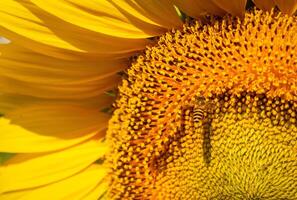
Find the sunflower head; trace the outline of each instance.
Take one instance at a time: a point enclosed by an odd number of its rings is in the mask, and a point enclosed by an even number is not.
[[[297,0],[93,0],[89,1],[73,0],[1,0],[0,13],[0,192],[0,200],[15,199],[29,200],[36,199],[144,199],[272,199],[297,199],[297,48],[297,17]],[[110,121],[111,106],[116,96],[115,110]],[[122,80],[119,93],[113,91]]]
[[[161,37],[157,45],[149,48],[137,60],[128,71],[128,79],[124,80],[120,89],[120,97],[116,104],[117,109],[110,123],[107,139],[111,142],[113,151],[109,159],[112,169],[110,195],[114,198],[151,199],[297,199],[297,130],[296,125],[297,103],[297,54],[297,18],[285,16],[275,11],[265,12],[255,10],[246,14],[243,19],[229,16],[222,18],[205,18],[203,22],[193,21],[185,25],[182,30],[175,30]]]

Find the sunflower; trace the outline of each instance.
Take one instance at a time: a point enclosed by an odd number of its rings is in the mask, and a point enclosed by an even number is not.
[[[0,152],[13,154],[0,168],[0,199],[191,199],[297,199],[297,35],[296,0],[256,0],[252,3],[245,0],[95,0],[88,1],[67,0],[2,0],[0,10],[0,114]]]

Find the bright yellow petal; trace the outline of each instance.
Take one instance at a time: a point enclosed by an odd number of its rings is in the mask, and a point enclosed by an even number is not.
[[[196,18],[202,17],[200,16],[207,13],[218,15],[222,15],[226,13],[226,12],[215,4],[210,0],[174,0],[175,5],[176,5],[183,11],[188,15]]]
[[[9,44],[7,45],[0,45],[0,50],[1,54],[0,61],[0,91],[6,93],[12,93],[47,98],[67,98],[73,99],[78,98],[80,99],[88,97],[97,96],[105,91],[114,87],[119,81],[120,77],[116,74],[127,66],[127,60],[111,60],[97,61],[87,60],[75,61],[63,60],[39,54],[17,45]]]
[[[16,94],[0,94],[0,113],[4,114],[11,111],[29,106],[33,105],[34,104],[45,104],[56,105],[60,104],[67,105],[83,107],[90,109],[92,109],[99,110],[110,106],[113,101],[114,101],[115,97],[108,95],[104,93],[90,98],[78,99],[65,99],[67,100],[61,99],[47,99],[29,96],[20,95]]]
[[[99,133],[97,131],[103,131],[100,135],[104,136],[109,116],[97,110],[91,109],[87,109],[82,107],[66,105],[49,105],[34,105],[17,109],[4,115],[9,119],[0,118],[0,152],[14,152],[18,153],[33,152],[46,152],[68,147],[83,141]]]
[[[239,16],[243,16],[243,14],[244,14],[247,1],[248,0],[210,0],[213,2],[221,8],[225,10],[229,13],[233,15]]]
[[[253,0],[257,7],[263,10],[265,10],[269,11],[276,5],[274,1],[275,0]]]
[[[73,176],[65,179],[61,181],[48,185],[39,188],[19,191],[1,194],[0,195],[0,200],[16,200],[14,199],[23,200],[33,200],[37,199],[48,200],[79,200],[84,199],[89,200],[86,195],[87,195],[97,187],[98,187],[98,184],[103,183],[102,187],[106,187],[103,182],[103,178],[107,175],[107,169],[100,165],[93,165],[88,168],[81,172],[80,172]],[[101,194],[99,193],[97,197]],[[92,200],[92,198],[89,199]]]
[[[47,55],[53,56],[65,59],[77,59],[77,57],[91,57],[95,58],[102,57],[127,56],[139,49],[143,49],[148,42],[144,39],[136,39],[144,37],[142,32],[142,36],[137,36],[137,32],[129,30],[134,28],[140,32],[140,29],[127,22],[126,16],[114,16],[108,13],[116,9],[111,6],[108,10],[105,6],[101,7],[96,7],[100,10],[92,11],[72,5],[68,7],[73,8],[76,13],[71,13],[73,9],[70,13],[66,6],[65,10],[60,9],[66,4],[64,1],[59,1],[57,11],[49,5],[48,10],[44,10],[28,1],[22,0],[18,1],[10,0],[2,0],[0,10],[0,35],[8,38],[16,43]],[[85,28],[84,25],[93,26],[98,25],[97,29],[100,29],[100,21],[106,22],[107,27],[111,22],[110,26],[118,24],[119,28],[112,31],[112,35],[105,33],[97,32]],[[78,23],[87,23],[85,24],[75,24],[75,18],[69,22],[65,19],[58,18],[55,14],[62,13],[64,18],[69,15],[74,16],[79,19]],[[134,35],[129,38],[125,38],[120,35],[124,31],[128,35]],[[113,36],[122,28],[124,30],[116,36]],[[79,15],[86,12],[88,16]],[[89,19],[89,15],[94,16],[94,18]],[[53,13],[46,12],[51,10]],[[99,20],[98,24],[95,20]]]
[[[0,87],[0,91],[4,93],[18,94],[43,98],[54,99],[75,99],[88,98],[100,95],[106,91],[112,89],[120,82],[120,78],[117,74],[113,74],[100,80],[89,81],[83,82],[80,85],[79,83],[67,85],[67,83],[61,84],[53,84],[51,85],[46,83],[38,85],[38,83],[31,82],[32,79],[27,82],[22,80],[17,80],[13,78],[2,76],[0,76],[0,80],[1,84]]]
[[[10,159],[3,165],[0,168],[0,180],[4,180],[0,184],[0,193],[5,192],[30,188],[37,187],[64,179],[82,170],[100,158],[109,150],[107,145],[99,141],[98,137],[94,137],[94,138],[70,148],[48,154],[18,154]]]
[[[136,21],[132,19],[134,18],[142,21],[148,24],[166,28],[166,29],[170,29],[174,27],[177,27],[182,25],[181,21],[178,16],[173,4],[171,0],[145,0],[147,1],[139,0],[114,0],[112,1],[117,9],[128,17],[128,18],[132,23]],[[162,29],[158,34],[163,33]],[[80,1],[83,5],[85,3]]]
[[[67,42],[62,40],[54,34],[54,32],[46,27],[42,26],[42,20],[37,17],[27,10],[26,8],[16,1],[12,0],[1,0],[0,15],[1,20],[0,25],[15,32],[22,32],[27,31],[27,37],[32,38],[40,37],[44,37],[44,44],[52,45],[53,44],[60,48],[76,51],[80,51],[81,50]],[[19,17],[15,16],[18,15]]]
[[[106,196],[109,184],[107,181],[103,181],[103,182],[97,185],[95,189],[89,192],[89,194],[88,194],[81,199],[90,200],[103,200],[107,199]]]
[[[291,15],[295,13],[297,9],[297,0],[274,0],[277,5],[281,11],[281,12]]]
[[[158,35],[165,31],[156,26],[158,24],[152,24],[150,19],[144,19],[139,12],[140,20],[137,16],[133,15],[135,10],[133,7],[138,6],[139,2],[135,1],[131,1],[131,3],[137,4],[129,8],[128,6],[121,7],[123,1],[94,0],[81,3],[79,0],[53,0],[49,1],[37,0],[32,0],[32,2],[42,9],[68,22],[80,27],[96,32],[112,36],[124,38],[146,38]],[[148,6],[150,3],[155,9],[158,5],[156,1],[149,0]],[[118,9],[118,5],[123,10]],[[132,13],[129,13],[131,9]],[[173,5],[171,9],[173,10]],[[176,18],[178,21],[177,15]]]

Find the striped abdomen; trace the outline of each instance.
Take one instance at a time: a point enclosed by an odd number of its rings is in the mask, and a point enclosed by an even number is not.
[[[203,119],[205,115],[205,113],[204,109],[201,108],[197,106],[198,107],[194,107],[193,112],[193,119],[194,123],[197,123]]]

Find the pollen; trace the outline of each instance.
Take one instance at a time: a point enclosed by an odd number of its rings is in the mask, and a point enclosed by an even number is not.
[[[297,17],[286,16],[276,11],[266,12],[255,10],[245,14],[244,19],[228,16],[222,18],[208,17],[201,21],[187,22],[181,30],[173,30],[159,38],[158,44],[147,48],[145,52],[137,58],[128,71],[128,76],[119,89],[119,98],[115,104],[116,109],[110,122],[107,137],[112,146],[108,161],[111,169],[109,196],[113,199],[236,199],[297,199],[297,48]]]

